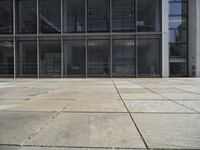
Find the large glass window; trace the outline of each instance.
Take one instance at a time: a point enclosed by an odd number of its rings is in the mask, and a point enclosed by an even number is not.
[[[59,41],[40,41],[40,77],[61,77],[61,42]]]
[[[17,44],[17,48],[16,55],[17,55],[16,59],[17,73],[17,77],[36,77],[37,75],[37,42],[35,41],[18,41]]]
[[[43,33],[60,33],[61,31],[61,0],[38,0],[40,1],[39,5],[40,17],[40,32]]]
[[[109,40],[89,40],[88,43],[88,63],[87,61],[88,75],[89,77],[102,76],[109,76],[110,74],[110,47]]]
[[[137,67],[138,71],[138,76],[141,77],[159,77],[160,75],[160,40],[158,39],[153,39],[149,38],[151,39],[138,39],[137,44],[137,57],[138,63]]]
[[[14,58],[13,43],[9,41],[0,41],[0,76],[9,76],[13,77],[14,75]]]
[[[188,15],[187,17],[188,11],[188,6],[187,0],[170,0],[169,7],[169,41],[170,61],[170,76],[175,77],[183,77],[187,76],[188,67],[187,63],[188,55]]]
[[[161,30],[161,26],[160,15],[161,14],[160,7],[160,0],[137,0],[137,31],[140,32],[150,32],[148,31],[155,32],[159,32]]]
[[[16,32],[19,33],[37,33],[37,1],[35,0],[17,0],[16,3]]]
[[[112,71],[113,71],[112,75],[115,76],[135,76],[135,41],[133,40],[113,40],[112,60]]]
[[[13,1],[11,0],[0,0],[0,34],[12,34],[13,30]]]
[[[83,32],[85,31],[85,1],[83,0],[64,0],[64,17],[63,15],[64,21],[64,32],[72,33]]]
[[[88,0],[88,32],[108,32],[110,29],[110,11],[109,13],[110,8],[109,3],[111,2],[108,0]]]
[[[86,75],[86,55],[85,40],[71,40],[69,41],[65,41],[64,44],[64,76],[68,77],[85,77]]]
[[[135,31],[135,0],[113,0],[112,3],[112,17],[113,31]]]

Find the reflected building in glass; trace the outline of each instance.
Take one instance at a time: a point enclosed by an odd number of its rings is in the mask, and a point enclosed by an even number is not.
[[[197,46],[200,32],[194,32],[199,30],[199,13],[200,5],[198,0],[95,0],[0,0],[0,77],[25,78],[25,77],[36,78],[69,78],[78,77],[82,78],[95,77],[177,77],[200,76],[200,46]],[[197,24],[188,25],[193,21]]]

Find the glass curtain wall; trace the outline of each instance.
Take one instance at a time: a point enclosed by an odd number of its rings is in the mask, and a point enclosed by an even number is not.
[[[109,32],[110,30],[110,1],[108,0],[88,0],[88,8],[87,12],[88,24],[88,32]]]
[[[20,34],[24,34],[27,33],[31,34],[37,33],[37,1],[35,0],[16,0],[16,32]]]
[[[160,60],[160,39],[154,39],[150,37],[151,38],[144,38],[142,37],[137,40],[137,63],[138,77],[160,77],[160,68],[161,70],[160,63],[161,63]]]
[[[81,33],[85,32],[85,0],[64,0],[63,12],[64,30],[65,33]]]
[[[61,31],[61,0],[39,0],[39,9],[40,15],[39,13],[40,21],[40,33],[60,33]]]
[[[0,41],[0,77],[4,76],[7,77],[14,77],[14,57],[13,42],[9,41]]]
[[[64,59],[63,57],[64,63],[64,77],[86,77],[86,47],[85,40],[67,40],[69,41],[64,41]]]
[[[135,13],[135,0],[113,0],[112,3],[112,28],[113,32],[117,31],[118,32],[122,32],[126,31],[128,32],[135,31]]]
[[[13,32],[13,1],[11,0],[0,0],[0,34],[12,34]]]
[[[16,59],[17,77],[37,77],[37,42],[35,41],[27,41],[23,40],[25,41],[18,41],[17,44]]]
[[[169,42],[170,60],[170,76],[173,77],[184,77],[188,76],[188,15],[188,5],[187,0],[178,0],[180,1],[174,0],[170,0],[169,5],[170,6],[169,9],[170,14],[169,15],[169,36],[170,44]]]
[[[50,77],[48,78],[55,77],[61,77],[61,42],[56,40],[41,40],[40,43],[40,77]]]
[[[110,41],[108,40],[88,40],[88,63],[87,61],[88,75],[90,77],[109,77],[110,75]]]
[[[161,70],[159,65],[160,51],[160,41],[145,37],[137,39],[136,35],[144,35],[147,31],[151,35],[161,35],[161,0],[0,0],[0,38],[1,44],[0,49],[1,67],[0,75],[8,74],[18,77],[83,77],[87,76],[90,77],[129,77],[146,76],[157,77]],[[186,26],[187,19],[185,17],[185,5],[182,4],[181,7],[172,5],[170,8],[174,16],[171,16],[170,33],[171,40],[170,47],[170,53],[171,67],[174,72],[179,68],[181,64],[185,64],[185,57],[187,57],[187,43],[186,39],[187,30],[183,30]],[[170,3],[174,3],[178,0],[170,1]],[[180,20],[179,23],[174,23],[178,19]],[[14,49],[15,51],[15,63],[14,60]],[[182,13],[180,19],[179,17],[180,12]],[[178,7],[177,11],[173,10]],[[12,7],[15,3],[15,8]]]
[[[135,76],[135,40],[131,39],[127,39],[123,40],[113,40],[112,60],[112,75],[118,77],[122,76],[133,77]]]

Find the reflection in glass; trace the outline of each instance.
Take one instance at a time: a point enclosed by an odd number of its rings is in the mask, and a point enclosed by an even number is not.
[[[109,40],[89,40],[88,43],[88,60],[87,64],[88,70],[88,75],[89,77],[102,76],[109,76],[110,74],[110,47]]]
[[[13,1],[11,0],[0,0],[0,34],[12,34],[13,30]]]
[[[178,29],[176,30],[170,29],[169,34],[169,39],[170,43],[187,43],[187,34],[188,36],[187,31],[186,29]]]
[[[113,44],[112,57],[112,66],[113,76],[135,76],[135,44],[134,40],[113,40]]]
[[[13,78],[14,74],[14,55],[13,46],[12,42],[6,41],[1,41],[0,44],[0,76],[7,76],[5,77],[9,76],[8,77],[12,76]]]
[[[113,22],[112,20],[113,26],[113,31],[135,31],[135,7],[134,9],[135,4],[135,0],[113,0],[112,3],[112,15]]]
[[[187,62],[172,62],[174,63],[170,63],[170,76],[173,77],[187,77],[187,66],[188,68]]]
[[[137,65],[138,71],[138,76],[141,77],[159,77],[160,75],[160,40],[158,39],[141,39],[137,41],[137,53],[138,67]]]
[[[59,41],[40,41],[40,76],[43,77],[61,77],[61,42]]]
[[[88,0],[88,32],[108,32],[110,29],[110,19],[109,10],[110,9],[109,2],[110,4],[109,0]]]
[[[169,6],[169,11],[170,15],[187,15],[187,4],[185,0],[185,3],[180,1],[178,2],[177,0],[174,4],[173,2],[171,3],[170,1]]]
[[[161,11],[160,8],[160,0],[138,0],[137,3],[137,30],[140,32],[145,32],[149,31],[154,32],[152,31],[159,32],[160,30],[161,23],[160,18]]]
[[[74,41],[65,41],[64,44],[64,76],[81,77],[85,77],[86,73],[86,55],[85,40],[76,40]]]
[[[173,57],[187,57],[188,55],[187,50],[187,46],[189,45],[185,44],[170,44],[170,56]]]
[[[37,75],[37,42],[35,41],[19,41],[17,44],[17,49],[16,53],[17,57],[16,56],[17,62],[16,60],[17,72],[17,76],[20,77],[36,77]]]
[[[84,32],[85,30],[85,1],[83,0],[64,0],[64,17],[64,32],[75,33],[80,32]]]
[[[39,7],[40,5],[40,32],[43,33],[60,33],[61,31],[61,1],[59,0],[40,0]]]
[[[37,4],[36,0],[17,0],[16,3],[16,29],[17,33],[36,33],[37,31]]]

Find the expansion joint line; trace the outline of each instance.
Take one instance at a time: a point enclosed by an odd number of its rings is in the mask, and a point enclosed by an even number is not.
[[[120,98],[120,99],[125,107],[131,119],[139,134],[143,142],[147,149],[149,149],[149,148],[140,130],[136,122],[131,114],[131,113],[125,103],[116,85],[114,81],[113,82],[113,78],[112,81],[118,94]]]
[[[43,129],[52,121],[59,115],[63,112],[61,111],[63,110],[68,106],[69,105],[65,106],[62,108],[63,109],[59,111],[55,111],[57,112],[48,120],[37,130],[31,134],[28,138],[24,140],[25,141],[20,144],[20,148],[17,150],[21,150],[19,149],[23,148],[23,145],[24,147],[26,143],[30,140],[36,135]]]

